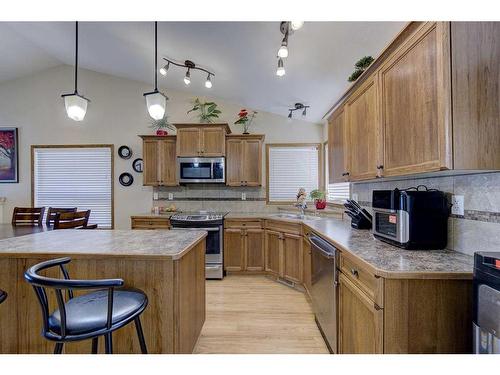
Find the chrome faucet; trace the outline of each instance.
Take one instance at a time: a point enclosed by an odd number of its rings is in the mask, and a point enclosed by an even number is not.
[[[300,203],[296,203],[294,206],[300,209],[301,215],[302,217],[305,216],[305,209],[307,208],[307,204],[305,201],[305,200]]]

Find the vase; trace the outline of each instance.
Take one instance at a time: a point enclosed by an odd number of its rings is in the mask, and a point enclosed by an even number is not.
[[[316,199],[315,202],[316,209],[325,209],[327,204],[326,200],[322,199],[324,200]]]
[[[168,132],[164,130],[160,129],[159,128],[156,132],[156,135],[159,136],[167,136],[168,134]]]

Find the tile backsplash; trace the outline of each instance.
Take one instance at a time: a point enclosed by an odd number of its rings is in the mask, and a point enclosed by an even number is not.
[[[398,188],[402,189],[419,185],[424,185],[430,188],[434,188],[451,194],[464,196],[464,216],[451,215],[449,222],[448,248],[454,250],[471,255],[476,251],[500,251],[500,172],[489,173],[462,175],[453,176],[420,178],[391,181],[384,180],[352,184],[352,193],[358,195],[358,199],[363,206],[371,207],[372,191]]]

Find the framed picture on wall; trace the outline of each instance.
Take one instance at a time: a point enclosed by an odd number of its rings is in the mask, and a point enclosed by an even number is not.
[[[0,127],[0,183],[19,183],[18,170],[18,129],[10,127]]]

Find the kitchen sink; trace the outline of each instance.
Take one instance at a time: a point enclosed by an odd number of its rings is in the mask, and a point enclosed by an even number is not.
[[[317,216],[312,216],[296,214],[281,213],[279,214],[275,214],[271,215],[271,216],[279,218],[291,219],[300,220],[318,220],[322,218]]]

